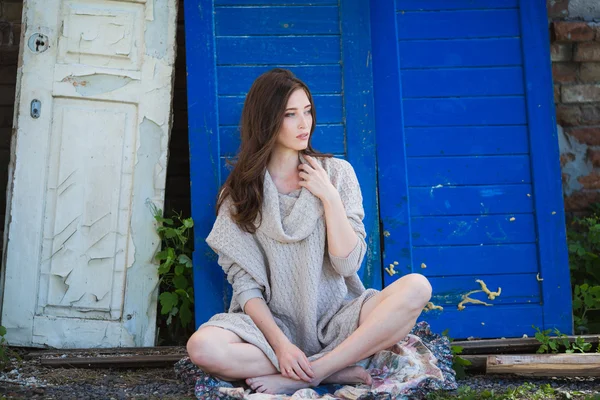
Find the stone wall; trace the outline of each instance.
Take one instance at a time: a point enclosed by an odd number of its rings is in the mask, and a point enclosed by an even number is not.
[[[560,157],[566,211],[578,213],[586,210],[592,202],[600,202],[600,4],[597,0],[579,1],[556,0],[547,2],[550,20],[551,56],[554,85],[554,96],[559,137]]]

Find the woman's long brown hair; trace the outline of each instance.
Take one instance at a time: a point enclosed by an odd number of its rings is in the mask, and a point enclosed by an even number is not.
[[[264,176],[272,152],[277,142],[278,134],[282,125],[288,100],[292,93],[299,88],[304,90],[311,104],[311,111],[313,123],[311,128],[308,147],[300,153],[313,156],[328,157],[332,155],[319,153],[312,148],[311,141],[316,124],[316,116],[313,98],[306,84],[300,80],[289,70],[276,68],[261,75],[255,80],[246,97],[240,123],[241,143],[237,158],[232,171],[221,189],[217,203],[217,214],[226,197],[230,196],[232,205],[232,218],[241,229],[250,233],[254,233],[258,226],[254,225],[259,217],[259,226],[262,219],[263,188]]]

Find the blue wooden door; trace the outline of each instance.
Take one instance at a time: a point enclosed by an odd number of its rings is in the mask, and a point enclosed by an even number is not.
[[[433,304],[444,309],[425,312],[423,317],[438,331],[449,329],[452,337],[513,337],[533,333],[532,324],[541,327],[557,327],[564,332],[571,332],[571,300],[557,141],[554,117],[545,1],[512,0],[397,0],[371,2],[374,89],[375,95],[380,212],[383,238],[384,279],[386,286],[405,273],[418,272],[430,277],[434,291]],[[490,305],[467,303],[459,311],[458,304],[467,297]],[[490,291],[502,291],[496,298],[481,291],[483,282]]]
[[[196,324],[202,323],[215,313],[223,312],[228,305],[228,285],[212,251],[206,246],[205,239],[215,219],[214,210],[217,191],[227,176],[226,159],[234,156],[239,143],[238,125],[245,96],[253,81],[261,73],[275,67],[289,68],[310,86],[316,106],[317,123],[313,144],[316,149],[348,159],[354,167],[361,183],[367,216],[365,222],[368,235],[369,252],[360,273],[367,286],[380,288],[382,283],[376,188],[375,146],[368,0],[313,0],[185,0],[185,7],[189,129],[190,140],[192,212],[195,222],[194,276],[196,296]]]

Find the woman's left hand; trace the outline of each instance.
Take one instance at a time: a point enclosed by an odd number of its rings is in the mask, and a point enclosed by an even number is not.
[[[300,186],[305,187],[314,195],[323,201],[325,201],[339,194],[331,182],[327,173],[317,161],[312,157],[305,155],[306,160],[311,164],[300,164],[298,167],[301,180],[299,184]]]

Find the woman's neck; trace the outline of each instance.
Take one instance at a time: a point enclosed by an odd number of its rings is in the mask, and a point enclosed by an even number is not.
[[[296,151],[279,151],[275,150],[271,156],[267,168],[270,174],[274,179],[283,180],[298,177],[299,153]]]

